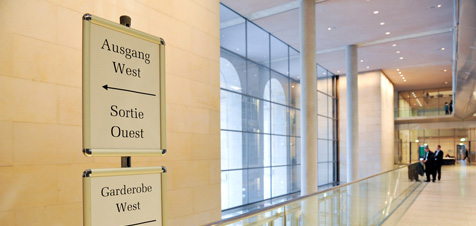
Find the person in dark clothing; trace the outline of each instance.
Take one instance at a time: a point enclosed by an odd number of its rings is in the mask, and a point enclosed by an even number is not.
[[[453,100],[450,100],[449,105],[448,103],[449,113],[452,114],[453,112]]]
[[[434,154],[435,163],[434,165],[435,167],[434,172],[434,176],[433,181],[435,180],[435,176],[438,175],[438,181],[440,181],[441,177],[441,167],[443,164],[443,159],[444,153],[441,149],[441,146],[439,145],[437,145],[437,148]]]
[[[432,175],[433,182],[435,182],[435,178],[434,163],[435,165],[434,153],[430,151],[429,147],[427,146],[426,145],[425,150],[426,154],[425,155],[423,161],[425,164],[425,171],[427,179],[425,182],[430,182],[430,175]]]

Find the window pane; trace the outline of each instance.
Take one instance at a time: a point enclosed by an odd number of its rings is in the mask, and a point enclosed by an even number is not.
[[[227,51],[221,50],[220,67],[220,87],[222,88],[231,90],[235,92],[245,92],[246,80],[246,60],[238,56]]]
[[[270,164],[270,136],[261,134],[247,133],[247,139],[246,144],[247,142],[248,160],[248,166],[249,168],[269,166]]]
[[[271,187],[270,178],[270,168],[261,168],[257,169],[252,169],[248,170],[248,202],[250,203],[262,200],[271,198],[271,192],[270,185]]]
[[[318,138],[324,139],[328,139],[328,122],[326,117],[321,116],[317,116],[318,122]]]
[[[328,166],[329,166],[328,173],[329,173],[328,178],[328,183],[330,183],[334,181],[334,163],[329,163]]]
[[[288,185],[288,178],[287,169],[286,165],[281,167],[272,167],[272,196],[274,197],[286,194],[288,191],[287,187]]]
[[[222,48],[225,48],[238,54],[246,57],[245,50],[245,21],[242,17],[225,7],[220,4],[220,23],[221,27],[220,32],[220,44]]]
[[[334,108],[334,98],[328,96],[327,99],[328,103],[327,107],[328,105],[328,112],[327,116],[333,118],[334,116],[333,112]]]
[[[319,163],[323,162],[327,162],[329,161],[328,146],[329,141],[328,140],[324,140],[318,139],[318,161]]]
[[[242,205],[246,203],[247,195],[247,180],[246,182],[247,175],[246,171],[240,170],[234,171],[227,171],[221,173],[221,188],[222,196],[221,194],[222,205],[222,209],[226,209]]]
[[[280,103],[286,105],[288,105],[289,97],[288,98],[289,86],[289,79],[286,77],[277,73],[273,72],[271,74],[271,101],[273,102]]]
[[[272,165],[275,166],[283,165],[287,165],[288,151],[288,146],[289,148],[288,141],[288,137],[284,136],[271,136],[272,154]]]
[[[290,106],[296,108],[301,108],[300,97],[300,92],[301,92],[300,88],[300,84],[298,81],[291,79],[290,80],[290,86],[291,84],[290,91]]]
[[[288,116],[288,108],[284,106],[276,104],[271,104],[271,122],[272,122],[271,126],[271,130],[273,134],[288,135],[288,127],[289,123]]]
[[[223,170],[243,168],[244,166],[243,162],[245,153],[243,150],[243,134],[240,132],[221,131],[221,169]]]
[[[271,36],[271,68],[287,76],[289,71],[288,66],[288,46],[284,43],[273,36]]]
[[[319,163],[318,166],[318,185],[324,185],[329,183],[328,174],[329,176],[328,170],[329,168],[328,163]]]
[[[326,94],[327,94],[327,87],[328,89],[327,84],[328,80],[327,77],[319,77],[318,75],[317,82],[317,90],[318,90]]]
[[[246,125],[246,129],[247,131],[256,132],[262,132],[265,130],[264,126],[265,122],[269,121],[269,115],[267,110],[265,109],[268,109],[269,102],[263,101],[258,99],[247,97],[242,97],[245,101],[244,105],[245,117],[247,123]]]
[[[328,123],[328,128],[327,139],[331,139],[330,140],[334,139],[333,132],[334,134],[333,128],[334,130],[334,126],[333,124],[334,120],[332,119],[327,119]]]
[[[237,130],[242,131],[242,98],[246,98],[238,94],[222,90],[220,92],[220,115],[221,129],[233,130]]]
[[[291,48],[289,49],[290,53],[290,77],[291,77],[296,80],[299,80],[300,78],[300,53],[295,50]]]
[[[327,100],[328,100],[326,95],[320,92],[317,92],[317,106],[318,114],[323,116],[327,116],[328,112],[328,105]]]
[[[291,146],[290,155],[290,164],[297,165],[297,164],[301,164],[301,151],[300,138],[292,137],[290,139],[290,148]]]
[[[270,86],[267,84],[270,78],[270,70],[264,67],[258,65],[249,61],[248,62],[247,64],[248,66],[247,93],[250,95],[254,97],[261,98],[268,100],[270,99]]]
[[[269,44],[270,46],[269,39],[269,33],[268,33],[254,24],[247,21],[247,57],[252,60],[258,63],[269,67]]]
[[[299,165],[290,167],[292,169],[291,178],[291,192],[296,192],[300,190],[300,178],[301,166]]]
[[[300,112],[299,110],[291,109],[290,107],[289,112],[290,110],[290,116],[291,132],[291,136],[300,136],[300,129],[301,131],[300,124],[301,123],[300,116]]]

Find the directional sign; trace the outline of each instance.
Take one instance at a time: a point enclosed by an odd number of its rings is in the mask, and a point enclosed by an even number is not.
[[[165,76],[164,41],[154,36],[87,14],[83,18],[83,150],[86,155],[93,156],[140,156],[161,155],[165,149]]]
[[[83,204],[84,226],[133,226],[137,225],[152,226],[166,226],[165,214],[166,192],[166,172],[164,167],[149,167],[147,168],[130,168],[108,169],[98,169],[86,170],[83,174]]]

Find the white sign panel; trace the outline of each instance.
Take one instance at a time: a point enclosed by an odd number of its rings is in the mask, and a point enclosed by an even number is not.
[[[87,154],[93,155],[128,155],[154,153],[159,154],[165,147],[165,122],[164,53],[164,42],[160,39],[118,24],[85,14],[83,28],[83,148]]]
[[[164,221],[163,216],[163,193],[166,189],[162,183],[164,174],[161,168],[156,167],[152,168],[138,168],[112,169],[102,169],[86,171],[83,179],[84,203],[84,217],[85,226],[130,226],[134,225],[155,226],[162,226]],[[132,171],[133,175],[129,175]]]

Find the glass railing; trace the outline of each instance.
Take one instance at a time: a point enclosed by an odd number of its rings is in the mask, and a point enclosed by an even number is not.
[[[263,209],[213,223],[206,226],[278,226],[291,225],[295,226],[318,225],[391,225],[396,224],[412,203],[424,187],[420,181],[418,171],[421,163],[415,163],[415,164],[404,166],[350,183],[274,205]]]

